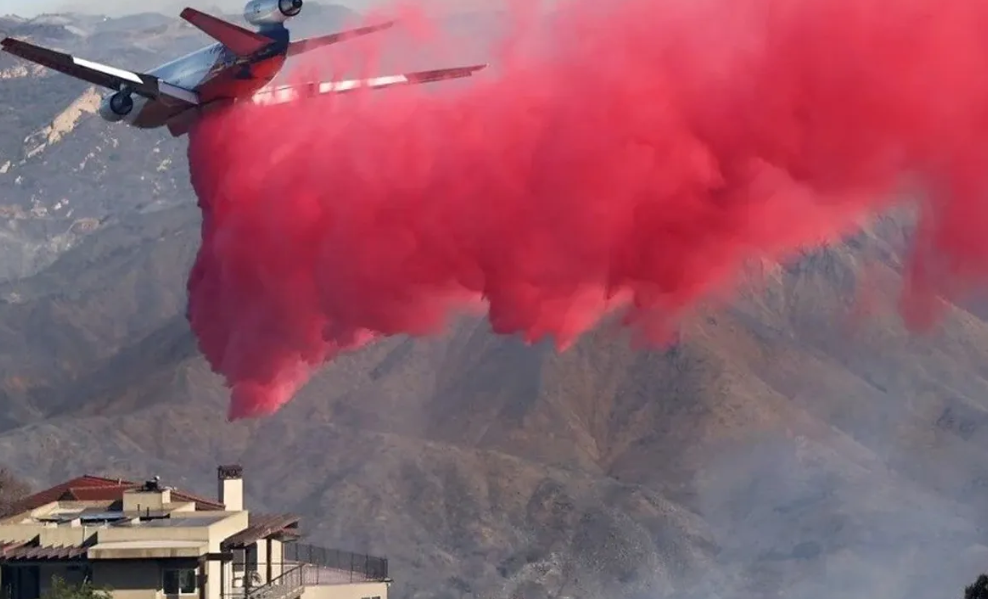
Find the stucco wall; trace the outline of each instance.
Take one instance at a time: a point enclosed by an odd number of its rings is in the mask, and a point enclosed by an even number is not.
[[[382,583],[346,584],[334,585],[307,586],[301,599],[360,599],[373,598],[388,599],[388,584]]]

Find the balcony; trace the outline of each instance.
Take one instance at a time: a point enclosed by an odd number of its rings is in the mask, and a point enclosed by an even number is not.
[[[283,554],[284,565],[286,569],[298,567],[302,569],[303,585],[336,584],[370,582],[382,582],[388,580],[388,559],[298,543],[289,543],[284,545]]]
[[[389,581],[387,559],[293,542],[285,544],[283,548],[282,574],[265,584],[248,589],[241,589],[239,593],[226,595],[231,599],[300,599],[306,587],[315,586]]]

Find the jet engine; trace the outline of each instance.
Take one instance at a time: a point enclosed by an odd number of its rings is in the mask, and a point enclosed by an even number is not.
[[[244,14],[245,20],[254,25],[271,25],[283,23],[290,18],[298,15],[301,11],[303,4],[303,0],[252,0],[245,5]]]
[[[132,96],[128,93],[118,92],[104,98],[101,103],[99,109],[100,116],[105,120],[112,122],[120,121],[132,112],[134,108],[134,101]]]

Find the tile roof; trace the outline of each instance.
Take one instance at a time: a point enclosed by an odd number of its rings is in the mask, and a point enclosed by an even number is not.
[[[75,478],[24,498],[16,503],[17,511],[24,511],[29,509],[33,509],[54,501],[58,501],[64,493],[73,487],[114,487],[120,485],[123,481],[115,479],[87,475]],[[21,507],[23,506],[34,506],[32,507]]]
[[[196,502],[196,509],[200,511],[221,511],[225,509],[224,505],[216,500],[209,499],[198,495],[175,489],[173,489],[171,493],[173,500],[192,502]]]
[[[74,487],[97,488],[110,488],[119,487],[124,481],[88,475],[83,475],[26,497],[12,505],[9,513],[13,514],[28,511],[52,502],[62,500],[64,495]]]
[[[296,528],[300,520],[299,516],[288,514],[259,514],[249,513],[248,527],[242,531],[233,535],[225,540],[222,545],[224,549],[242,548],[252,544],[257,541],[277,533],[284,532],[291,534],[298,534],[289,529]]]
[[[122,500],[124,491],[142,486],[140,484],[120,479],[113,479],[89,475],[84,475],[31,495],[17,502],[12,508],[11,514],[29,511],[55,501],[113,501]],[[196,502],[196,510],[209,511],[223,510],[224,506],[220,502],[178,490],[171,490],[173,500],[185,502]]]
[[[140,487],[135,484],[122,484],[111,486],[96,486],[86,487],[78,486],[67,489],[58,499],[60,501],[105,501],[109,502],[122,500],[122,495],[124,490]]]

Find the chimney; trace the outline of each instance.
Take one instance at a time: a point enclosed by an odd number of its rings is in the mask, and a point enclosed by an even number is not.
[[[218,498],[220,503],[224,504],[226,511],[241,511],[244,509],[243,500],[243,490],[242,467],[239,465],[222,465],[218,467]]]

